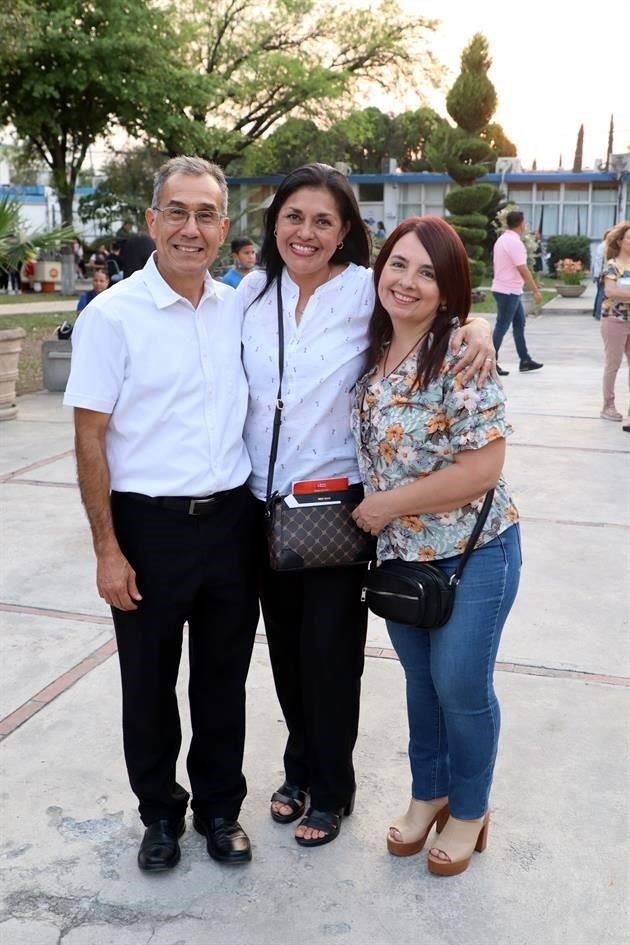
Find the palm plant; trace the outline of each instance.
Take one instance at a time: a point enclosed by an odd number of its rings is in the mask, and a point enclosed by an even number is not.
[[[16,269],[20,260],[27,258],[35,259],[40,251],[55,248],[61,243],[73,238],[75,234],[73,227],[61,227],[46,231],[36,230],[26,234],[21,216],[21,204],[9,195],[0,198],[0,269],[4,271],[11,271]]]

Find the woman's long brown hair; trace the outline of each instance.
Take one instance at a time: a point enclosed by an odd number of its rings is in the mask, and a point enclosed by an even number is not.
[[[453,228],[444,220],[436,216],[410,217],[399,224],[386,240],[376,260],[374,267],[374,278],[376,298],[369,326],[369,340],[370,344],[368,369],[372,368],[381,359],[384,345],[391,341],[393,330],[391,319],[381,303],[378,294],[379,283],[384,268],[397,242],[410,232],[414,232],[431,259],[442,302],[429,332],[422,341],[418,350],[417,369],[417,383],[422,390],[438,375],[447,351],[454,319],[462,326],[466,321],[471,306],[471,286],[469,261],[463,243]]]

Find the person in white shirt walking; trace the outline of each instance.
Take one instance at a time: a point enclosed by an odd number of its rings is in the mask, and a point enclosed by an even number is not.
[[[368,612],[360,600],[363,568],[356,566],[307,570],[290,573],[274,572],[268,563],[263,532],[263,513],[278,382],[278,281],[281,289],[285,343],[282,420],[272,491],[287,495],[294,481],[344,477],[352,484],[361,482],[350,424],[352,388],[363,371],[368,347],[368,325],[374,302],[373,272],[369,269],[369,238],[354,195],[344,175],[327,165],[311,164],[291,172],[281,184],[267,212],[261,256],[262,269],[247,276],[236,290],[244,301],[243,358],[251,395],[244,437],[252,460],[251,488],[259,503],[262,607],[276,689],[289,732],[284,755],[285,781],[271,798],[271,818],[282,824],[302,818],[294,834],[299,845],[314,846],[329,842],[338,835],[343,815],[352,811],[355,787],[352,757],[358,729],[360,690]],[[470,346],[461,364],[465,371],[486,373],[495,364],[487,324],[480,319],[458,333],[457,346],[466,338]]]
[[[200,159],[181,157],[168,162],[159,170],[147,223],[158,250],[141,269],[92,301],[74,327],[72,365],[64,402],[74,407],[79,488],[93,534],[99,594],[112,608],[122,676],[123,732],[127,769],[145,831],[137,858],[141,870],[162,871],[177,865],[189,794],[176,780],[176,764],[182,740],[176,692],[184,622],[188,622],[192,738],[187,760],[195,828],[206,836],[209,855],[222,862],[243,863],[251,858],[250,842],[237,820],[246,789],[242,768],[245,726],[245,683],[259,616],[252,540],[257,506],[245,484],[251,468],[242,435],[249,393],[241,362],[241,306],[234,290],[213,280],[207,272],[228,232],[226,181],[221,168]]]
[[[536,303],[540,304],[542,297],[538,286],[527,265],[527,250],[520,237],[527,230],[524,215],[521,211],[509,211],[506,217],[507,230],[496,240],[493,251],[493,261],[494,275],[491,288],[497,305],[497,314],[493,334],[493,341],[498,361],[499,350],[504,337],[511,325],[518,356],[520,360],[519,371],[524,373],[540,369],[544,365],[533,360],[529,354],[525,338],[526,315],[521,301],[524,282],[532,292]],[[497,366],[497,373],[505,377],[509,372]]]

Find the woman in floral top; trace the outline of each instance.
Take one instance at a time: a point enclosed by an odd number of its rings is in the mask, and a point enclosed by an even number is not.
[[[389,830],[388,849],[397,856],[420,852],[434,823],[443,832],[427,858],[430,871],[447,876],[467,868],[474,849],[484,849],[488,827],[488,802],[498,741],[500,714],[492,678],[501,632],[518,589],[521,559],[518,514],[501,475],[505,452],[505,395],[497,382],[488,378],[480,388],[464,384],[453,371],[457,359],[448,351],[451,332],[465,322],[470,306],[469,262],[461,240],[446,222],[436,217],[414,217],[400,224],[386,241],[373,269],[377,296],[370,324],[371,367],[355,388],[353,428],[366,497],[353,514],[360,527],[378,536],[378,558],[434,562],[449,576],[455,571],[487,491],[494,487],[493,506],[459,584],[452,616],[444,626],[430,632],[388,621],[388,630],[406,675],[413,796],[408,810]]]
[[[602,272],[604,279],[604,299],[601,312],[601,332],[604,343],[605,359],[603,382],[603,406],[600,416],[605,420],[622,421],[622,415],[615,407],[615,382],[624,354],[630,368],[630,221],[624,221],[616,226],[609,232],[606,242],[606,255],[607,259]],[[623,424],[623,429],[630,433],[630,405],[627,416]]]

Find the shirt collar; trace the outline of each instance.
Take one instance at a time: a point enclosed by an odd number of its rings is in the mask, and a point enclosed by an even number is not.
[[[157,267],[155,260],[157,255],[154,251],[143,268],[142,272],[145,283],[157,308],[162,309],[181,301],[191,302],[177,292],[164,280]],[[208,272],[204,280],[204,290],[199,305],[207,298],[218,298],[216,283]]]

